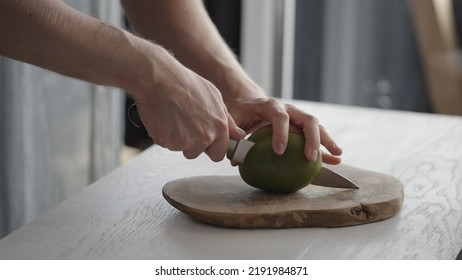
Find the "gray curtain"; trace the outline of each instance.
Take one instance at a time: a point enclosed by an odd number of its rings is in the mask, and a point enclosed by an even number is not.
[[[294,78],[294,92],[296,98],[344,104],[426,112],[430,111],[430,105],[424,79],[407,0],[297,0]]]
[[[119,165],[119,154],[122,142],[122,110],[123,94],[115,89],[94,85],[62,76],[40,68],[0,56],[0,154],[3,158],[0,162],[0,237],[8,233],[26,223],[81,189]],[[121,25],[121,13],[119,1],[107,0],[96,1],[86,0],[69,0],[65,2],[86,13],[116,25]]]

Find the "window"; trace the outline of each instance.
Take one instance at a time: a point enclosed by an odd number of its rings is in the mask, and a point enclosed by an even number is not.
[[[243,1],[243,34],[242,55],[243,65],[253,78],[269,93],[274,96],[362,106],[429,112],[430,107],[409,9],[406,0],[284,0],[258,1]]]

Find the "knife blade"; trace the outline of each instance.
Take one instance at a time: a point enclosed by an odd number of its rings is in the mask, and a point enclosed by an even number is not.
[[[353,182],[347,178],[340,174],[324,166],[323,165],[319,174],[314,180],[311,184],[324,187],[339,188],[344,188],[359,189],[359,187]],[[255,143],[246,139],[236,140],[231,138],[228,145],[227,158],[235,161],[241,164],[244,164],[245,158],[248,152],[252,147]]]
[[[316,178],[311,182],[311,184],[324,187],[339,188],[355,189],[359,189],[359,187],[353,182],[347,178],[340,174],[324,166],[323,165],[320,172]]]

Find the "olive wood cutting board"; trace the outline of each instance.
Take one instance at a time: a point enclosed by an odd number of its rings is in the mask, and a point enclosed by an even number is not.
[[[399,180],[389,175],[361,169],[343,164],[329,167],[348,178],[358,185],[360,189],[347,189],[329,188],[310,185],[294,193],[270,193],[249,186],[238,176],[203,176],[183,178],[167,183],[163,188],[163,196],[171,205],[200,222],[226,227],[241,228],[282,228],[305,227],[336,227],[356,225],[387,219],[395,215],[401,208],[404,197],[403,185]]]

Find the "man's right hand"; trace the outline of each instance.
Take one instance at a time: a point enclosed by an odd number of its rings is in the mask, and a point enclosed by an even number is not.
[[[182,65],[166,51],[158,47],[160,54],[156,55],[156,60],[153,65],[152,83],[140,92],[132,92],[142,121],[154,143],[174,151],[183,151],[184,156],[189,159],[195,158],[204,152],[214,161],[220,161],[224,158],[228,145],[229,138],[240,139],[246,136],[245,132],[238,127],[228,112],[219,91],[213,84]]]

